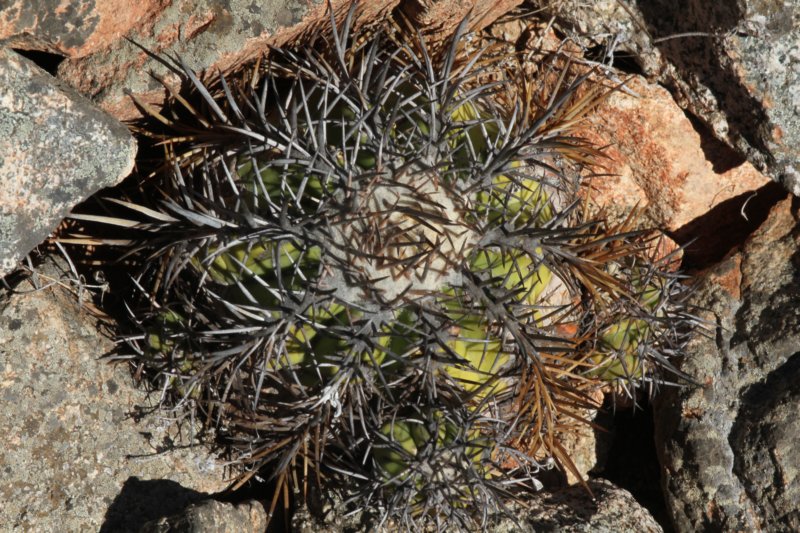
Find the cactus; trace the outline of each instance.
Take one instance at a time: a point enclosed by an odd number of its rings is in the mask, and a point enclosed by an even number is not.
[[[328,35],[303,51],[274,50],[268,59],[203,83],[185,64],[178,69],[189,90],[172,96],[164,113],[146,109],[155,119],[144,131],[164,147],[163,163],[134,191],[107,203],[118,215],[101,221],[126,227],[125,259],[138,266],[128,304],[140,334],[127,337],[135,350],[134,365],[168,393],[167,402],[199,410],[224,438],[245,479],[259,473],[298,491],[311,484],[347,488],[353,507],[376,505],[407,528],[485,525],[504,500],[536,487],[535,474],[555,462],[570,467],[555,438],[563,421],[591,403],[586,392],[612,382],[627,388],[660,382],[685,338],[680,283],[652,255],[651,235],[583,218],[575,166],[601,154],[570,133],[608,89],[577,77],[524,100],[493,49],[468,50],[463,22],[448,45],[434,51],[420,36],[395,24],[353,33],[354,8]],[[72,215],[87,222],[101,220],[91,215]]]

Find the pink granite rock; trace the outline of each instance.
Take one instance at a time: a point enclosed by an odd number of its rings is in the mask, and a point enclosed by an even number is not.
[[[141,114],[124,91],[130,91],[143,101],[156,105],[163,101],[165,91],[149,74],[153,72],[173,82],[178,82],[165,67],[145,52],[142,48],[163,56],[180,56],[190,67],[199,72],[225,71],[262,55],[269,46],[290,46],[309,41],[308,37],[330,26],[330,20],[326,1],[316,5],[302,0],[281,0],[270,2],[253,2],[249,0],[206,0],[202,2],[176,0],[162,9],[151,11],[146,23],[133,27],[119,37],[131,38],[137,45],[120,38],[110,43],[103,52],[67,60],[59,67],[59,77],[85,94],[92,96],[103,108],[122,120],[137,118]],[[428,33],[441,33],[452,29],[470,12],[472,29],[480,29],[522,1],[508,0],[483,4],[474,0],[417,0],[404,3],[404,7],[413,23]],[[398,4],[399,0],[361,0],[356,24],[367,24],[386,17]],[[332,4],[339,20],[343,20],[350,5],[350,0],[333,0]]]
[[[28,60],[8,49],[0,49],[0,178],[0,276],[6,274],[33,248],[45,239],[72,207],[101,188],[113,185],[129,174],[133,167],[136,145],[128,129],[73,90],[59,83],[51,76]]]
[[[725,201],[754,191],[771,181],[749,163],[736,161],[732,167],[718,172],[703,150],[703,140],[690,121],[665,89],[646,82],[643,78],[633,77],[625,87],[636,96],[623,91],[616,92],[592,115],[586,136],[599,145],[609,145],[605,152],[608,157],[604,171],[612,175],[592,180],[592,197],[596,203],[613,211],[628,211],[637,205],[646,209],[651,220],[660,227],[677,230]]]
[[[101,51],[124,36],[133,28],[151,24],[154,17],[169,4],[169,0],[140,0],[133,2],[125,0],[14,0],[0,10],[0,43],[13,48],[43,50],[73,58],[77,58]]]

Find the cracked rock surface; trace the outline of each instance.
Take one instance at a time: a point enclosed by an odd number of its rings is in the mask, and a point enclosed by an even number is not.
[[[147,405],[147,393],[134,385],[126,365],[112,365],[100,358],[111,351],[113,343],[99,333],[95,323],[68,293],[57,285],[36,292],[25,282],[0,307],[0,405],[0,433],[5,441],[0,451],[0,531],[137,531],[145,521],[175,513],[185,506],[225,487],[225,479],[212,454],[202,446],[181,446],[189,443],[186,434],[183,441],[174,426],[162,418],[147,415],[138,423],[132,406]],[[56,269],[45,266],[38,278],[43,287],[62,276]],[[164,452],[171,442],[179,446],[174,451]]]
[[[117,183],[132,171],[137,145],[126,127],[96,107],[87,99],[57,80],[28,60],[9,49],[0,48],[0,178],[0,277],[10,272],[21,258],[47,237],[73,206],[100,189]]]
[[[716,138],[746,157],[757,169],[768,174],[795,195],[800,195],[800,3],[747,0],[728,2],[653,0],[600,0],[589,2],[578,0],[562,0],[558,2],[539,0],[538,5],[552,10],[562,27],[586,47],[614,43],[618,56],[633,55],[638,67],[649,79],[667,87],[679,105],[701,120]]]
[[[666,496],[677,531],[800,531],[800,448],[796,444],[800,429],[800,316],[800,200],[791,197],[777,204],[761,228],[737,251],[704,276],[695,298],[710,326],[709,336],[695,338],[690,346],[682,369],[701,385],[667,392],[656,403],[656,439],[662,462]]]

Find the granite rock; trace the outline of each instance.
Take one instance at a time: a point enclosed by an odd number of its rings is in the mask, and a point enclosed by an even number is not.
[[[708,272],[699,285],[694,300],[711,328],[706,336],[697,336],[687,349],[682,370],[700,385],[667,391],[656,402],[656,439],[662,465],[662,476],[668,505],[677,531],[797,531],[800,527],[800,449],[795,445],[800,423],[800,396],[796,385],[800,377],[800,212],[800,201],[789,198],[775,205],[766,221],[739,250]]]
[[[598,479],[587,482],[595,497],[590,496],[584,487],[576,485],[553,493],[544,493],[536,499],[529,510],[521,513],[521,525],[531,532],[557,531],[567,533],[613,533],[621,531],[636,531],[642,533],[661,533],[663,530],[647,509],[641,506],[629,492],[606,480]],[[510,522],[506,527],[500,526],[496,531],[517,531]]]
[[[191,505],[178,514],[149,522],[142,527],[139,533],[207,533],[211,532],[222,533],[263,533],[267,526],[267,515],[263,506],[258,501],[248,501],[236,505],[213,500],[208,500]]]
[[[563,28],[588,49],[596,45],[613,45],[617,57],[632,56],[643,73],[650,79],[667,87],[679,105],[701,120],[715,137],[743,155],[758,169],[781,183],[793,194],[800,195],[800,5],[796,2],[766,2],[762,0],[742,0],[735,2],[712,2],[693,0],[678,3],[667,0],[636,1],[632,0],[602,0],[595,2],[565,0],[555,3],[540,1],[543,6],[550,8]]]
[[[615,533],[619,531],[635,531],[645,533],[662,533],[663,529],[648,511],[637,502],[630,493],[603,479],[592,479],[587,482],[594,495],[589,494],[583,486],[577,485],[554,491],[544,491],[534,495],[524,502],[509,502],[506,507],[509,515],[496,517],[488,525],[486,531],[494,533],[528,533],[554,531],[566,533]],[[294,516],[291,529],[300,533],[344,533],[349,531],[374,530],[374,524],[361,522],[358,514],[347,514],[338,500],[326,508],[327,512],[321,519],[302,506]],[[382,525],[381,531],[397,531],[397,525],[389,522]]]
[[[33,248],[46,238],[73,206],[100,189],[117,183],[132,171],[137,146],[127,128],[26,59],[10,50],[0,48],[0,136],[3,140],[0,144],[0,276],[5,275]]]
[[[144,23],[136,26],[121,34],[100,53],[91,54],[84,57],[68,58],[59,66],[58,77],[95,100],[100,106],[121,119],[130,119],[139,116],[139,111],[125,91],[130,91],[143,101],[156,105],[164,100],[165,90],[151,74],[158,76],[177,86],[181,80],[151,54],[174,58],[178,56],[191,68],[199,72],[225,70],[245,58],[252,57],[267,46],[281,29],[286,30],[317,11],[323,12],[324,2],[308,2],[300,0],[280,0],[272,2],[254,2],[250,0],[179,0],[168,2]],[[126,4],[123,10],[133,10],[132,4]]]
[[[152,54],[168,58],[180,57],[188,67],[200,73],[226,72],[262,56],[269,46],[289,47],[307,44],[309,39],[330,26],[328,3],[323,1],[283,0],[268,2],[254,2],[250,0],[177,0],[161,4],[144,23],[124,30],[99,53],[67,59],[60,65],[58,74],[60,78],[96,100],[99,105],[120,119],[132,119],[140,117],[140,111],[126,94],[129,90],[141,101],[156,106],[163,102],[165,90],[151,73],[176,86],[182,81]],[[441,35],[451,30],[468,14],[472,29],[480,29],[522,1],[506,0],[482,4],[474,0],[415,0],[403,2],[403,7],[413,24],[426,28],[426,34]],[[399,4],[400,0],[362,1],[354,24],[370,24],[383,18]],[[351,4],[351,0],[332,0],[332,4],[338,20],[342,22]],[[128,6],[121,11],[135,9]],[[127,21],[128,16],[118,15]]]
[[[129,369],[124,365],[111,365],[101,358],[113,350],[113,343],[99,333],[95,322],[61,286],[76,287],[55,268],[44,267],[38,277],[41,289],[35,292],[25,281],[4,301],[0,315],[0,403],[0,434],[4,435],[4,444],[0,452],[0,523],[4,531],[137,531],[146,521],[171,514],[226,487],[222,469],[204,446],[195,446],[186,422],[180,427],[159,416],[143,416],[133,407],[150,405],[146,392],[134,387]]]
[[[646,209],[649,218],[657,227],[671,231],[677,230],[724,202],[740,197],[742,202],[755,191],[771,181],[748,162],[732,157],[721,167],[710,161],[704,147],[706,142],[673,99],[667,90],[638,76],[627,79],[625,89],[612,93],[591,116],[582,135],[598,146],[606,146],[604,153],[607,157],[601,161],[603,176],[591,181],[593,201],[603,206],[609,216],[626,214],[636,207]]]
[[[134,2],[123,0],[11,0],[3,4],[0,14],[0,45],[22,49],[42,50],[73,58],[82,57],[102,50],[135,27],[147,25],[155,15],[169,5],[169,0],[142,0]]]

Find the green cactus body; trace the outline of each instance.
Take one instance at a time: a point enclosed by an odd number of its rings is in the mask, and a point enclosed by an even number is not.
[[[640,379],[646,377],[647,372],[640,355],[639,346],[650,346],[654,328],[647,320],[628,317],[622,318],[603,329],[598,336],[599,346],[596,354],[591,358],[596,365],[591,371],[592,375],[605,381]],[[639,270],[633,270],[631,277],[631,289],[635,292],[641,311],[649,313],[656,319],[663,318],[665,312],[658,308],[663,299],[664,289],[662,280],[656,279],[645,281]]]
[[[380,428],[380,432],[388,441],[376,446],[373,457],[386,478],[393,483],[412,483],[421,489],[427,484],[425,472],[415,472],[412,467],[426,448],[437,448],[451,455],[459,455],[459,460],[449,456],[448,461],[464,460],[474,465],[477,470],[488,476],[483,466],[487,450],[486,443],[481,441],[478,431],[474,430],[464,435],[452,421],[444,420],[440,413],[435,412],[427,419],[397,419],[386,423]],[[436,434],[434,438],[428,428],[429,424],[434,425]],[[465,505],[470,501],[466,497],[461,503]]]
[[[402,477],[408,474],[408,457],[415,457],[417,452],[417,443],[414,438],[407,422],[401,421],[387,422],[379,431],[388,438],[391,444],[387,446],[375,449],[373,456],[379,464],[381,468],[389,478]]]
[[[494,279],[501,280],[502,284],[507,290],[519,292],[519,299],[533,305],[540,301],[540,297],[548,286],[552,277],[550,269],[541,261],[536,260],[524,252],[518,252],[511,255],[492,250],[482,250],[472,261],[473,269],[489,271]],[[536,252],[541,253],[541,248],[537,248]]]
[[[173,310],[167,310],[160,313],[156,322],[161,326],[158,332],[154,330],[146,334],[147,344],[152,351],[168,354],[175,346],[175,342],[170,338],[170,334],[182,331],[181,325],[184,321],[182,316]]]
[[[619,379],[642,378],[644,372],[637,351],[639,344],[646,339],[649,327],[645,321],[625,319],[612,325],[603,332],[600,337],[601,351],[604,355],[592,356],[597,366],[592,371],[593,375],[607,381],[613,381]]]
[[[478,391],[477,398],[481,399],[488,395],[495,394],[507,387],[494,381],[511,358],[509,354],[502,351],[502,342],[498,339],[493,339],[487,330],[483,320],[479,317],[467,317],[456,322],[458,330],[448,345],[461,360],[444,366],[444,371],[461,384],[465,391],[470,392]],[[485,389],[486,381],[492,381],[490,389]]]

